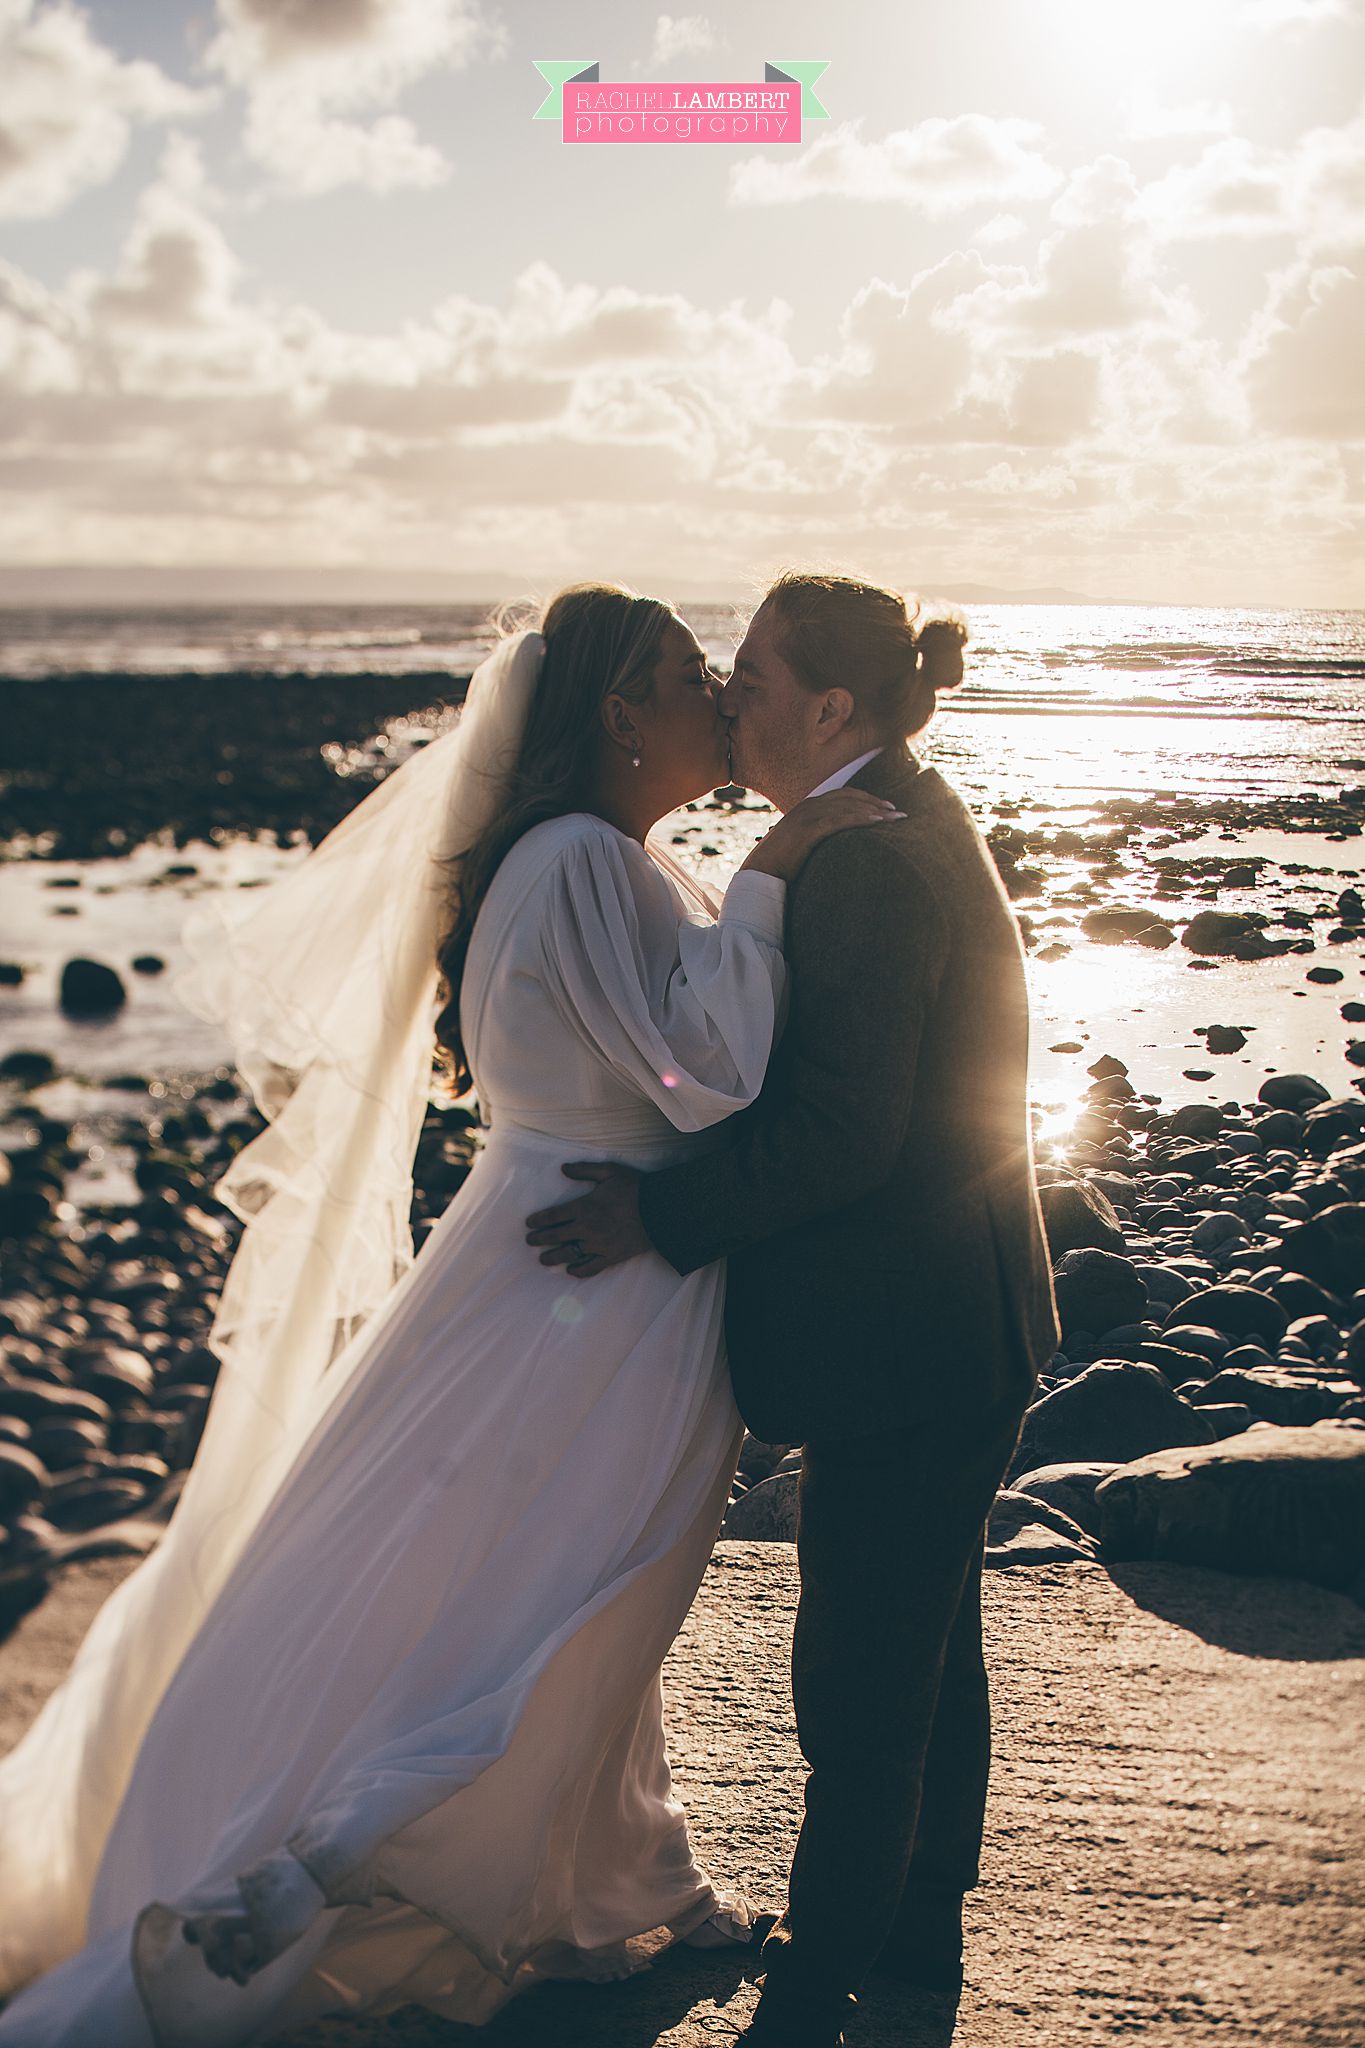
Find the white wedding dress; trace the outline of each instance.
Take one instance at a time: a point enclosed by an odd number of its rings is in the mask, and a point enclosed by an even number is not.
[[[702,894],[658,847],[648,853],[601,821],[579,813],[535,827],[502,863],[476,922],[463,988],[461,1017],[489,1132],[471,1174],[384,1305],[283,1422],[229,1502],[190,1483],[160,1547],[109,1597],[63,1683],[0,1771],[0,1992],[17,1992],[0,2017],[2,2048],[163,2048],[259,2041],[319,2016],[390,2011],[408,2002],[474,2024],[543,1975],[610,1974],[706,1920],[718,1902],[691,1852],[665,1755],[659,1670],[700,1581],[723,1510],[741,1432],[724,1365],[721,1267],[682,1277],[652,1252],[582,1283],[540,1263],[524,1242],[524,1217],[570,1193],[561,1162],[598,1156],[649,1167],[679,1157],[759,1092],[782,998],[781,883],[741,873],[713,922]],[[243,1872],[264,1920],[315,1899],[302,1931],[244,1987],[214,1976],[181,1932],[185,1916],[239,1907]]]

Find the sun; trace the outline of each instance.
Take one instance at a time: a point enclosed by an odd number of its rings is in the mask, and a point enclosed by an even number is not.
[[[1035,31],[1050,42],[1058,59],[1094,83],[1139,83],[1171,104],[1191,96],[1190,70],[1219,49],[1231,50],[1237,38],[1273,6],[1286,13],[1293,0],[1142,0],[1142,4],[1116,4],[1116,0],[1042,0],[1035,14]]]

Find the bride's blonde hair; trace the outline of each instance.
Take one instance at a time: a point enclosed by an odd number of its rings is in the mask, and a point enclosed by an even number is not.
[[[477,839],[452,861],[452,916],[438,951],[441,1009],[435,1025],[440,1061],[455,1094],[466,1092],[472,1079],[460,1028],[459,1005],[464,966],[476,917],[499,865],[519,839],[536,824],[581,808],[588,791],[600,725],[597,714],[604,697],[614,694],[633,704],[649,699],[664,632],[677,615],[668,604],[611,584],[581,583],[564,588],[549,600],[539,618],[509,615],[499,620],[505,631],[537,625],[545,641],[545,654],[515,767],[501,812]]]

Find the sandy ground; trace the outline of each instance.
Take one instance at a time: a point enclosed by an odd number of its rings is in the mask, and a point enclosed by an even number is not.
[[[1365,1612],[1342,1598],[1290,1581],[1248,1581],[1171,1566],[1023,1568],[987,1575],[988,1637],[996,1688],[996,1763],[982,1886],[971,1904],[969,1981],[960,2003],[871,1989],[849,2036],[849,2048],[1083,2048],[1133,2037],[1153,2048],[1362,2047],[1365,2031]],[[720,1883],[733,1876],[762,1903],[777,1903],[797,1824],[801,1775],[786,1686],[786,1656],[796,1589],[795,1556],[783,1547],[724,1545],[668,1668],[673,1756],[701,1855]],[[751,1965],[676,1953],[624,1987],[547,1989],[523,2000],[480,2036],[412,2012],[380,2023],[336,2023],[289,2036],[288,2048],[422,2048],[459,2039],[500,2048],[709,2048],[732,2041],[756,1999]],[[0,1653],[0,1743],[8,1747],[60,1674],[91,1613],[127,1567],[109,1562],[75,1571]]]

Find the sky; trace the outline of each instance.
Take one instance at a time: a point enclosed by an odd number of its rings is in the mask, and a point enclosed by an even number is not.
[[[731,594],[790,564],[846,568],[916,589],[1071,590],[1091,597],[1207,605],[1365,606],[1365,0],[960,0],[947,5],[731,1],[686,15],[600,0],[0,0],[0,567],[336,570],[359,596],[379,572],[425,573],[456,596],[501,595],[593,575],[672,595]],[[545,91],[533,59],[598,61],[602,81],[761,81],[765,61],[828,60],[818,92],[829,118],[806,121],[800,143],[572,147],[534,113]]]

